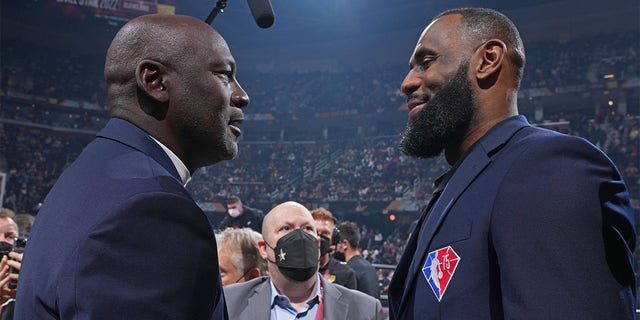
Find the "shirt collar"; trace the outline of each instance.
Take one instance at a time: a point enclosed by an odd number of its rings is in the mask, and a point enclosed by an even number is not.
[[[280,295],[278,292],[271,279],[269,279],[271,290],[271,309],[273,309],[275,305],[285,308],[282,303],[284,300],[290,307],[290,300],[284,295]],[[320,274],[316,272],[317,279],[315,287],[315,293],[314,297],[307,301],[308,309],[311,309],[314,305],[319,303],[320,296],[321,292],[321,285]]]
[[[172,162],[179,174],[184,187],[190,181],[191,175],[185,164],[180,160],[180,158],[161,142],[152,136],[150,136],[165,152],[168,156]]]

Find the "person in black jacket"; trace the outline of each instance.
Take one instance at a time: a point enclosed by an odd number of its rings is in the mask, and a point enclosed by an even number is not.
[[[262,232],[262,222],[265,214],[260,210],[246,206],[244,206],[240,198],[234,195],[229,197],[227,201],[227,206],[228,214],[220,223],[218,229],[223,230],[227,228],[231,228],[235,229],[242,228],[250,228],[258,232]]]
[[[376,270],[359,252],[358,247],[360,240],[360,232],[357,224],[353,222],[345,221],[339,223],[337,228],[340,230],[340,238],[336,248],[336,251],[344,254],[347,265],[355,271],[357,280],[357,290],[379,299],[380,297],[380,286]]]

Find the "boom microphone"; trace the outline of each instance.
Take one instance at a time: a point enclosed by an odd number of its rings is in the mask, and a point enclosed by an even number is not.
[[[249,6],[255,21],[259,27],[264,28],[269,28],[273,24],[275,19],[273,10],[269,0],[247,0]]]

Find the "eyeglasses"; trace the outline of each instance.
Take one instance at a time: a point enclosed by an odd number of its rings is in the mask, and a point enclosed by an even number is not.
[[[248,268],[242,276],[237,279],[234,283],[237,283],[247,275],[253,268],[258,268],[254,266],[253,266],[249,268]]]

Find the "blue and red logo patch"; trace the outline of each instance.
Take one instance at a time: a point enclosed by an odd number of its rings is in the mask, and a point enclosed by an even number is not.
[[[448,246],[429,253],[422,268],[422,272],[439,302],[442,298],[453,276],[460,259],[458,255],[451,246]]]

